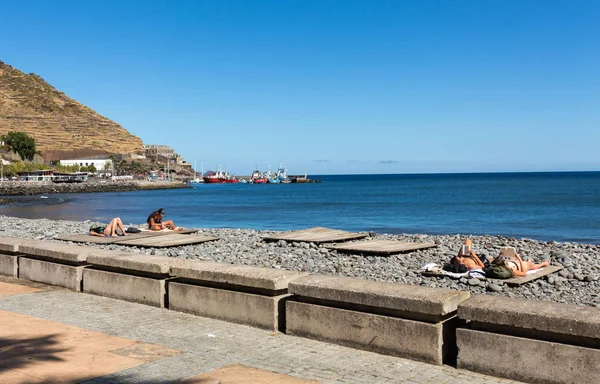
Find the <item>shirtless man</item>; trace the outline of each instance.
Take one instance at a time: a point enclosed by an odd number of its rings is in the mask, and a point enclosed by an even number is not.
[[[512,270],[515,277],[521,277],[527,275],[527,271],[539,269],[550,265],[550,260],[547,260],[541,263],[537,264],[533,262],[529,261],[525,261],[516,253],[515,248],[511,247],[504,247],[500,249],[500,255],[494,259],[493,263],[497,264],[498,263],[504,262],[505,265]]]
[[[123,236],[127,236],[126,235],[125,229],[122,222],[120,218],[117,217],[112,219],[108,225],[104,226],[105,225],[92,224],[88,233],[93,236],[105,237],[108,236],[116,236],[117,234],[116,232],[119,228]]]
[[[163,218],[166,214],[164,208],[160,208],[156,211],[152,212],[149,216],[147,220],[148,226],[149,229],[158,231],[165,229],[177,230],[181,230],[181,228],[175,226],[172,220],[164,221],[163,222]]]

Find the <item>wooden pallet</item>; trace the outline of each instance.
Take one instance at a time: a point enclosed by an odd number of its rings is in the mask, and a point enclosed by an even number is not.
[[[538,272],[521,277],[515,277],[508,279],[492,279],[488,278],[487,281],[500,285],[505,284],[511,287],[516,287],[524,284],[538,279],[542,277],[559,271],[565,268],[561,265],[551,265],[540,269]]]
[[[87,234],[80,234],[65,236],[60,236],[53,238],[57,240],[76,242],[81,243],[109,244],[121,242],[120,241],[154,236],[154,234],[149,232],[142,232],[138,233],[127,234],[127,236],[104,237],[94,236]]]
[[[508,279],[477,278],[480,280],[484,280],[488,282],[496,284],[501,285],[505,284],[511,287],[517,287],[530,282],[551,274],[561,270],[564,268],[562,265],[552,265],[540,269],[538,272],[522,277],[515,277]],[[423,271],[421,274],[428,277],[441,277],[454,278],[452,277],[441,273],[430,271]],[[467,279],[470,277],[466,277]]]
[[[197,233],[198,229],[185,229],[181,231],[156,231],[144,230],[138,233],[129,233],[125,236],[106,237],[94,236],[87,234],[81,234],[55,237],[54,239],[58,240],[82,243],[109,244],[114,244],[112,243],[120,244],[124,241],[143,238],[159,236],[163,236],[171,234],[188,234]]]
[[[267,241],[277,241],[281,240],[299,242],[306,242],[321,243],[341,241],[363,238],[369,235],[365,233],[355,233],[321,227],[314,227],[302,230],[286,232],[276,235],[266,237],[262,238]]]
[[[426,243],[404,242],[389,240],[368,240],[356,242],[341,244],[326,245],[325,248],[347,252],[375,254],[382,255],[387,255],[421,249],[437,247],[437,244],[433,243]]]
[[[151,236],[142,238],[130,239],[117,242],[118,245],[133,246],[153,248],[160,248],[196,244],[217,240],[219,238],[199,235],[185,235],[178,233],[173,233],[160,236]]]

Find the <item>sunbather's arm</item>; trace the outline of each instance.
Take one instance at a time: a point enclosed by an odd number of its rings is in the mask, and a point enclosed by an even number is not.
[[[477,264],[478,268],[482,268],[482,270],[485,266],[484,264],[478,256],[471,250],[471,257],[475,262]]]
[[[522,277],[527,275],[526,271],[516,270],[511,270],[513,271],[513,275],[516,277]]]
[[[515,257],[517,260],[520,266],[519,270],[526,274],[528,268],[525,264],[523,260],[521,258],[518,253],[515,252]]]
[[[90,231],[89,234],[92,236],[104,237],[105,235],[102,233],[98,233],[94,231]]]

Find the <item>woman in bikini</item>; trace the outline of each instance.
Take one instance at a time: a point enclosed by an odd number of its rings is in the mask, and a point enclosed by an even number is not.
[[[503,262],[508,268],[512,270],[515,277],[521,277],[527,275],[527,271],[539,269],[550,265],[550,260],[547,260],[541,263],[537,264],[533,262],[529,261],[525,261],[516,253],[515,248],[511,247],[504,247],[500,249],[500,255],[494,259],[493,264],[498,264]]]
[[[93,236],[105,237],[108,236],[116,236],[118,228],[121,232],[122,236],[126,236],[126,231],[120,218],[116,217],[111,220],[108,225],[104,226],[105,225],[92,224],[89,230],[89,234]]]

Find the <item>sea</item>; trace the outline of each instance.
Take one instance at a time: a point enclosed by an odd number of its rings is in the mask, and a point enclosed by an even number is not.
[[[241,228],[263,230],[295,230],[319,226],[351,231],[373,231],[377,233],[496,235],[508,237],[600,244],[600,172],[545,172],[539,173],[401,174],[337,175],[308,175],[321,183],[290,184],[194,184],[188,189],[80,194],[51,194],[44,196],[13,197],[11,203],[0,206],[0,214],[28,218],[45,218],[57,220],[91,220],[106,222],[113,217],[121,217],[124,223],[142,224],[153,209],[164,208],[167,214],[165,219],[172,219],[178,226],[202,228]]]

